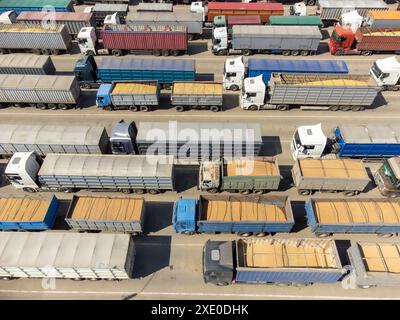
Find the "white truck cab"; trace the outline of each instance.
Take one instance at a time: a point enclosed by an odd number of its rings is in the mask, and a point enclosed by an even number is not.
[[[219,28],[214,28],[212,32],[212,47],[213,53],[217,54],[222,51],[227,51],[228,49],[228,31],[226,27],[217,27]]]
[[[400,68],[400,64],[398,60],[397,60],[395,56],[390,57],[376,60],[370,70],[370,73],[375,80],[377,84],[385,89],[392,90],[399,90]]]
[[[118,25],[120,24],[120,20],[117,12],[111,15],[107,15],[104,20],[104,27],[114,25]]]
[[[12,24],[16,22],[17,15],[15,11],[11,10],[12,11],[7,11],[3,13],[0,14],[0,24]]]
[[[302,2],[298,2],[290,6],[290,15],[297,16],[305,16],[307,15],[307,11],[306,4]]]
[[[294,133],[292,140],[291,146],[292,156],[294,160],[308,158],[321,158],[324,153],[328,140],[323,131],[322,131],[321,123],[316,125],[310,125],[302,126],[298,127]]]
[[[192,2],[190,8],[190,12],[196,13],[200,13],[201,14],[203,18],[203,22],[205,21],[206,17],[206,10],[204,5],[203,2],[199,1],[197,2]]]
[[[256,77],[248,78],[244,79],[243,84],[242,90],[240,96],[240,105],[242,109],[247,110],[251,110],[253,111],[258,110],[263,107],[265,103],[266,93],[266,86],[263,81],[263,77],[264,76],[260,75]]]
[[[243,85],[243,81],[245,76],[245,66],[243,60],[243,56],[232,59],[227,59],[224,64],[223,81],[223,87],[224,89],[236,91],[241,89]]]
[[[97,53],[96,49],[97,39],[96,32],[94,27],[83,27],[79,32],[77,38],[78,43],[81,54],[82,53],[90,55],[96,55]]]
[[[6,167],[5,171],[5,175],[9,182],[17,189],[18,189],[30,192],[35,192],[40,188],[36,180],[38,172],[39,172],[42,162],[41,158],[34,152],[16,152],[11,158]]]
[[[358,14],[357,10],[352,10],[341,15],[340,24],[343,27],[347,27],[351,29],[354,34],[361,26],[363,22],[363,18],[362,16]]]

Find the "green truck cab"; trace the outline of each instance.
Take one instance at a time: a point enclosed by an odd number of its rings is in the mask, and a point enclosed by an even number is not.
[[[400,157],[393,157],[388,159],[385,159],[382,165],[375,173],[373,177],[378,189],[383,196],[394,198],[398,197],[400,194]]]

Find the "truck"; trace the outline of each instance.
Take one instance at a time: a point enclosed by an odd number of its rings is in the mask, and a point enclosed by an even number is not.
[[[49,56],[39,56],[31,54],[11,54],[9,55],[4,55],[0,56],[0,74],[20,74],[43,75],[54,75],[56,72],[55,67],[52,60]]]
[[[95,196],[82,196],[74,195],[69,204],[68,209],[65,215],[65,221],[72,230],[79,231],[101,231],[129,233],[133,235],[141,235],[143,232],[143,225],[145,217],[145,202],[144,198],[101,197]]]
[[[277,109],[283,111],[291,109],[293,107],[298,107],[302,110],[360,111],[370,107],[381,90],[370,75],[321,74],[307,74],[273,73],[267,85],[263,82],[262,75],[251,78],[246,78],[240,96],[240,105],[242,109],[254,111],[265,109]]]
[[[34,152],[16,152],[12,157],[5,168],[5,175],[12,186],[19,190],[32,193],[46,191],[74,192],[83,189],[99,191],[110,191],[115,190],[126,194],[133,192],[140,194],[147,192],[151,194],[157,194],[166,190],[173,190],[173,164],[172,157],[161,156],[121,155],[62,154],[49,154],[43,159]]]
[[[259,25],[261,24],[261,20],[260,16],[256,15],[234,15],[236,16],[229,15],[225,16],[223,15],[219,15],[221,16],[216,16],[213,21],[213,28],[219,28],[224,27],[228,28],[228,32],[231,31],[232,27],[235,25]]]
[[[328,43],[330,53],[337,56],[348,55],[358,55],[369,56],[375,53],[381,53],[400,52],[400,28],[379,28],[361,27],[354,33],[351,29],[342,27],[337,25],[334,29]]]
[[[283,178],[280,173],[277,159],[273,157],[256,157],[252,158],[236,157],[233,159],[225,159],[209,161],[203,161],[200,166],[199,175],[199,190],[214,193],[226,191],[233,193],[238,192],[242,194],[262,194],[269,190],[278,190],[280,183]]]
[[[308,223],[313,233],[320,237],[326,237],[336,233],[355,233],[376,234],[381,237],[389,237],[400,232],[400,206],[398,201],[394,200],[374,198],[370,199],[310,199],[306,202],[305,207]]]
[[[144,25],[148,24],[153,25],[157,25],[180,26],[182,25],[187,27],[187,35],[189,41],[193,40],[198,39],[203,35],[203,22],[201,14],[197,13],[187,12],[181,12],[177,13],[173,12],[130,12],[126,18],[127,24],[132,25]]]
[[[4,24],[0,26],[0,54],[5,54],[16,51],[31,52],[40,55],[40,54],[49,55],[57,55],[61,53],[66,53],[71,51],[72,44],[72,40],[66,25],[57,25],[49,27],[45,27],[41,25],[33,26],[22,24],[14,24],[8,25]]]
[[[268,59],[258,59],[248,58],[247,69],[243,61],[243,56],[226,60],[224,65],[223,80],[223,89],[237,91],[243,88],[243,82],[246,77],[255,77],[261,75],[263,81],[267,86],[272,74],[273,73],[299,73],[344,74],[348,74],[349,71],[346,62],[342,60],[296,60]]]
[[[104,54],[111,54],[115,56],[120,56],[126,53],[143,54],[152,54],[156,56],[166,56],[170,55],[177,56],[187,52],[188,47],[187,26],[149,25],[124,25],[111,25],[105,28],[100,31],[102,42],[100,46],[99,44],[95,29],[91,27],[81,29],[78,35],[78,43],[81,52],[89,55]]]
[[[62,24],[66,25],[68,31],[72,38],[76,38],[76,37],[82,27],[95,27],[95,19],[92,13],[61,12],[54,12],[50,14],[47,12],[21,12],[16,19],[17,23],[23,23],[29,25],[43,25],[44,23],[53,24]]]
[[[18,14],[24,11],[41,11],[46,10],[60,12],[74,12],[74,8],[71,0],[21,0],[16,1],[8,0],[0,0],[0,13],[13,10]]]
[[[320,17],[323,22],[325,27],[328,27],[336,22],[340,21],[341,15],[349,11],[357,10],[358,13],[365,18],[367,15],[369,10],[388,10],[389,8],[385,2],[381,0],[319,0],[318,3],[316,15],[320,16]]]
[[[315,125],[307,125],[298,127],[294,132],[291,145],[292,154],[294,159],[312,158],[316,159],[325,158],[345,158],[343,157],[368,159],[372,160],[396,156],[400,156],[400,129],[397,125],[390,124],[378,125],[380,124],[366,125],[342,125],[335,127],[332,131],[332,136],[326,136],[323,131],[320,123]]]
[[[305,26],[316,26],[320,28],[324,25],[323,24],[320,17],[316,16],[271,16],[269,20],[271,26],[272,25],[284,25]]]
[[[212,50],[213,54],[218,55],[241,54],[247,56],[257,53],[279,53],[285,56],[292,55],[299,55],[306,56],[317,52],[322,36],[319,28],[315,26],[299,26],[243,25],[234,25],[231,34],[229,34],[227,28],[215,28],[213,31],[213,41]]]
[[[338,252],[335,241],[326,239],[286,238],[260,239],[248,238],[250,239],[239,239],[235,241],[207,241],[203,249],[203,278],[205,283],[210,283],[221,286],[232,284],[268,284],[301,286],[310,285],[314,283],[335,283],[348,273],[348,268],[343,267]]]
[[[51,229],[54,224],[59,206],[59,201],[54,195],[49,199],[40,199],[8,197],[0,197],[0,231],[39,231]]]
[[[78,107],[80,104],[81,91],[75,77],[73,76],[15,74],[0,74],[0,108],[12,106],[17,107],[35,107],[43,110],[50,109],[54,110],[58,109],[65,110]]]
[[[10,11],[6,11],[2,13],[0,13],[0,24],[12,24],[16,22],[16,19],[18,15],[15,11],[11,10]]]
[[[384,196],[392,198],[397,198],[400,194],[400,156],[395,156],[397,157],[392,157],[384,160],[382,164],[378,170],[373,174],[373,178],[376,185],[380,193]]]
[[[294,224],[294,219],[290,204],[286,197],[258,196],[249,197],[247,196],[232,196],[213,195],[209,196],[200,196],[199,200],[185,198],[181,198],[174,203],[172,222],[175,232],[189,235],[197,233],[205,233],[209,234],[218,233],[235,233],[241,237],[246,237],[252,235],[258,237],[262,237],[269,233],[274,233],[290,232]]]
[[[106,17],[115,13],[117,13],[118,18],[120,22],[121,23],[125,23],[125,20],[129,10],[129,8],[128,4],[116,4],[100,3],[96,3],[94,6],[86,7],[83,12],[86,13],[93,13],[94,17],[95,17],[96,27],[101,27],[104,25],[104,21]]]
[[[353,159],[297,159],[291,171],[294,185],[297,189],[299,194],[304,196],[311,195],[314,191],[327,192],[342,192],[345,196],[349,197],[363,192],[370,182],[370,178],[362,161]]]
[[[137,81],[150,80],[157,81],[162,89],[171,89],[173,81],[195,81],[196,75],[196,69],[195,60],[189,59],[165,59],[159,60],[149,59],[118,57],[103,57],[98,65],[92,55],[85,55],[77,60],[74,69],[74,73],[81,87],[86,88],[98,87],[101,83],[111,83],[114,81]]]
[[[0,232],[0,246],[2,250],[0,254],[0,278],[5,279],[33,278],[82,280],[86,279],[95,280],[124,280],[131,279],[135,260],[135,247],[131,236],[126,234],[100,233],[73,233],[65,232]]]
[[[370,10],[365,18],[364,25],[365,26],[369,27],[392,28],[400,28],[400,11],[394,10],[383,11],[379,10]]]
[[[136,11],[139,12],[173,12],[173,4],[171,3],[148,3],[142,2],[137,4]]]
[[[369,72],[376,82],[382,89],[382,91],[396,91],[400,90],[400,64],[398,60],[397,60],[395,56],[391,56],[383,59],[379,59],[374,62]]]

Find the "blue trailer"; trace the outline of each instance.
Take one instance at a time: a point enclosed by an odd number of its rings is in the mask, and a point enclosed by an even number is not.
[[[318,236],[323,237],[336,233],[372,233],[384,236],[390,236],[400,232],[400,205],[398,201],[386,199],[311,199],[306,202],[305,207],[308,223],[312,232]]]
[[[263,74],[263,80],[266,85],[271,77],[272,73],[312,73],[335,74],[348,74],[349,70],[345,61],[337,60],[298,60],[290,59],[292,60],[274,59],[254,59],[250,58],[248,61],[247,77],[256,77]]]
[[[195,81],[196,72],[195,65],[195,60],[177,59],[161,59],[163,60],[118,57],[103,57],[98,66],[94,57],[89,55],[81,58],[77,61],[74,70],[76,76],[81,87],[88,88],[97,87],[102,83],[110,83],[116,81],[132,81],[157,80],[162,88],[169,89],[174,81]]]
[[[200,233],[236,233],[241,236],[249,236],[253,234],[257,236],[263,236],[269,233],[275,233],[290,232],[294,224],[294,220],[290,203],[286,197],[258,196],[247,197],[242,196],[209,195],[211,196],[200,196],[200,200],[188,199],[180,199],[175,202],[173,212],[172,222],[174,229],[177,233],[189,234]]]
[[[56,218],[59,205],[59,200],[53,195],[50,200],[39,200],[27,198],[0,198],[0,230],[44,230],[51,229],[53,226]]]
[[[14,10],[18,14],[23,11],[43,11],[47,9],[50,10],[54,10],[57,12],[74,12],[73,4],[71,0],[16,0],[18,1],[12,0],[0,0],[0,13]]]

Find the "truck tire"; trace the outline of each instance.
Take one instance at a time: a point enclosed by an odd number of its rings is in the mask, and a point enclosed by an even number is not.
[[[299,50],[292,50],[291,53],[292,56],[298,56],[300,54]]]
[[[112,55],[117,56],[117,57],[122,56],[122,50],[118,49],[113,49],[112,51]]]
[[[218,189],[216,188],[210,188],[212,189],[208,189],[207,192],[210,193],[214,193],[212,194],[218,193]]]
[[[56,49],[52,49],[51,51],[51,55],[55,55],[56,56],[60,54],[60,50]]]
[[[218,56],[225,56],[229,53],[228,52],[227,50],[221,50],[215,53],[214,54]]]
[[[88,83],[83,83],[81,86],[82,88],[87,89],[91,89],[91,85]]]
[[[192,34],[188,34],[188,41],[190,41],[194,40],[194,35]]]
[[[239,193],[245,195],[247,195],[251,193],[252,192],[248,189],[243,189],[239,190]]]
[[[243,54],[244,56],[248,56],[252,55],[252,50],[248,49],[244,49],[246,50],[243,50]]]
[[[24,187],[22,190],[26,192],[32,193],[36,193],[36,190],[34,188],[28,187]]]
[[[340,108],[340,106],[334,105],[335,106],[330,106],[328,110],[331,111],[338,111]]]
[[[170,53],[171,55],[177,57],[175,56],[179,56],[179,52],[180,54],[179,50],[172,50]]]
[[[88,50],[87,52],[86,50],[86,55],[90,56],[94,56],[95,54],[93,50]]]
[[[283,56],[289,56],[290,54],[290,50],[283,50],[282,53]]]
[[[349,111],[351,108],[351,106],[340,106],[340,110],[343,111]]]
[[[125,189],[120,189],[120,193],[121,192],[124,194],[129,194],[133,191],[131,189],[127,189],[123,188]]]
[[[188,235],[194,235],[194,231],[187,231],[183,232],[183,234]]]
[[[167,90],[171,90],[172,85],[168,83],[169,84],[165,84],[161,85],[163,86],[163,89]]]
[[[51,54],[51,50],[49,49],[41,49],[42,54],[45,55],[50,55]]]
[[[288,105],[278,105],[277,108],[279,111],[286,111],[290,109],[290,106]]]
[[[229,283],[225,281],[220,281],[222,282],[217,282],[216,285],[219,286],[228,286],[229,284]]]
[[[166,57],[170,55],[170,54],[169,50],[162,50],[161,52],[162,56]]]
[[[239,86],[237,85],[231,85],[229,89],[233,91],[238,91],[239,90]]]
[[[357,111],[361,111],[362,110],[362,106],[353,106],[352,105],[351,110],[355,112]]]
[[[399,91],[400,89],[400,87],[399,87],[395,85],[394,86],[390,86],[389,90],[392,91]]]
[[[248,109],[248,110],[253,111],[258,111],[258,107],[255,105],[251,105]]]
[[[55,104],[50,104],[48,105],[49,109],[53,110],[57,110],[58,108],[59,107]]]
[[[238,234],[237,232],[238,236],[243,237],[247,237],[251,236],[251,232],[238,232]]]
[[[185,107],[183,106],[177,106],[175,107],[176,111],[181,112],[185,111]]]
[[[348,191],[343,191],[343,195],[347,197],[350,197],[355,195],[355,191],[347,190]]]
[[[298,192],[299,195],[306,196],[311,194],[311,191],[306,189],[299,189]]]
[[[316,233],[316,236],[320,238],[325,238],[330,236],[330,233]]]
[[[153,55],[156,56],[161,56],[161,51],[159,50],[153,50]]]
[[[38,105],[37,103],[37,108],[43,110],[47,110],[48,109],[47,105],[39,103]]]
[[[150,194],[155,195],[160,193],[161,192],[157,189],[149,189],[146,191]]]
[[[66,110],[70,109],[69,105],[65,104],[60,104],[59,103],[58,108],[62,110]]]
[[[344,55],[344,51],[342,50],[338,50],[333,54],[336,56],[343,56]]]
[[[392,198],[397,198],[398,196],[398,194],[396,193],[390,193],[386,194],[387,197]]]
[[[311,53],[307,50],[301,50],[300,53],[301,56],[307,56]]]
[[[42,53],[40,49],[34,49],[32,52],[37,55],[41,55]]]
[[[361,50],[361,55],[364,56],[371,56],[372,55],[372,51],[370,50],[363,50],[362,52]]]
[[[8,50],[6,49],[2,49],[4,48],[0,49],[0,55],[7,54],[8,52]]]
[[[264,237],[268,234],[265,232],[259,232],[254,235],[257,237]]]
[[[219,112],[220,111],[220,107],[218,106],[211,106],[210,109],[210,111],[215,112]]]
[[[146,112],[150,111],[150,108],[148,106],[144,105],[140,106],[140,111]]]
[[[145,193],[145,190],[141,189],[135,189],[133,190],[134,192],[135,193],[140,195]]]
[[[357,285],[357,287],[363,289],[367,289],[371,287],[371,285]]]
[[[133,105],[131,105],[130,107],[129,105],[129,110],[133,112],[137,112],[139,110],[137,106]]]
[[[262,189],[257,189],[252,192],[255,194],[260,195],[264,193],[264,190]]]

